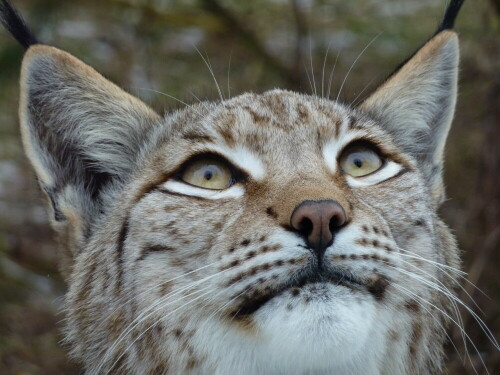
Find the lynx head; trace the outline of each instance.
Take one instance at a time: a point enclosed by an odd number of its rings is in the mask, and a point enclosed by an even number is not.
[[[22,65],[20,113],[23,144],[50,204],[52,223],[62,239],[61,268],[68,281],[66,334],[74,356],[84,363],[88,373],[146,373],[291,374],[314,373],[365,374],[440,373],[442,365],[442,350],[459,259],[454,239],[436,213],[444,198],[442,175],[444,146],[454,112],[457,84],[458,43],[456,34],[450,30],[462,1],[452,1],[440,30],[360,105],[355,108],[323,98],[279,90],[256,94],[244,94],[225,101],[201,103],[161,116],[66,52],[35,42],[7,2],[3,2],[6,24],[27,49]]]

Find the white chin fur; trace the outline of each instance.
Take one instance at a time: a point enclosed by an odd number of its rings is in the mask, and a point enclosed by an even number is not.
[[[291,297],[290,293],[285,293],[271,300],[254,314],[253,319],[255,331],[250,333],[240,330],[237,326],[215,319],[201,319],[196,333],[199,346],[208,351],[208,356],[211,360],[207,367],[215,374],[303,375],[307,374],[372,375],[379,374],[380,360],[384,352],[384,330],[378,322],[380,312],[373,301],[344,287],[329,284],[327,288],[328,300],[318,296],[307,303],[300,297]],[[293,309],[288,308],[289,303],[293,303]]]
[[[343,365],[351,361],[365,346],[371,332],[376,313],[374,303],[369,299],[361,298],[345,287],[328,285],[328,300],[324,300],[320,297],[312,298],[307,304],[300,297],[291,310],[287,308],[287,304],[298,299],[286,294],[273,299],[254,315],[255,321],[263,336],[265,352],[269,353],[270,358],[278,358],[285,363],[293,364],[293,367],[301,366],[311,369],[326,369]]]

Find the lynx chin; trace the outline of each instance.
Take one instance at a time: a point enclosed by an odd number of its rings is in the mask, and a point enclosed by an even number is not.
[[[227,100],[198,103],[162,116],[68,53],[37,41],[13,7],[4,0],[0,2],[1,22],[25,48],[20,81],[20,120],[23,145],[48,201],[52,224],[60,239],[60,268],[67,282],[65,338],[74,358],[83,364],[86,374],[319,374],[362,375],[440,374],[443,370],[443,349],[448,323],[454,323],[453,307],[461,303],[454,295],[460,275],[459,255],[454,237],[436,212],[445,198],[442,176],[444,147],[456,103],[459,50],[456,32],[451,30],[463,0],[452,0],[436,33],[358,106],[349,106],[326,98],[276,89],[260,94],[247,93]]]

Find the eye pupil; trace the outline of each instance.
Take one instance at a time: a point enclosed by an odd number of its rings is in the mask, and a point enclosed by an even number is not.
[[[213,172],[209,170],[207,170],[206,172],[205,170],[204,176],[205,180],[209,181],[210,180],[211,180],[213,176]]]
[[[359,159],[354,159],[353,163],[357,166],[355,167],[361,168],[363,164],[363,162]]]

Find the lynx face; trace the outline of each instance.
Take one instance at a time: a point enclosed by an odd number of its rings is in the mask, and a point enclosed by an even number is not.
[[[440,280],[443,276],[431,263],[420,261],[420,256],[433,262],[445,263],[437,222],[424,180],[414,160],[400,151],[380,125],[361,113],[323,99],[281,91],[273,91],[258,95],[247,94],[217,105],[193,108],[172,121],[167,141],[159,144],[128,189],[128,196],[119,207],[129,207],[126,215],[104,232],[121,225],[121,235],[109,253],[99,248],[83,257],[81,267],[95,270],[83,273],[82,285],[74,289],[75,321],[82,323],[82,313],[92,320],[96,317],[88,309],[88,300],[81,301],[80,288],[95,285],[96,294],[89,298],[93,300],[106,295],[106,281],[100,277],[105,258],[115,258],[120,289],[111,291],[134,298],[124,312],[111,305],[105,316],[142,315],[123,341],[125,346],[135,341],[129,360],[151,362],[151,345],[187,367],[174,367],[179,372],[200,367],[207,372],[217,371],[223,363],[224,373],[245,373],[325,371],[376,373],[381,365],[380,360],[391,352],[402,358],[416,353],[440,322],[433,322],[414,300],[415,295],[428,301],[436,299],[420,280]],[[220,190],[201,188],[183,181],[193,164],[205,171],[216,165],[226,165],[234,180],[231,186]],[[350,154],[368,164],[368,154],[381,159],[380,168],[361,177],[350,176],[342,167],[354,174],[355,164],[342,163],[342,154]],[[322,243],[315,235],[316,230],[328,238]],[[124,324],[117,330],[118,340],[127,328]],[[94,330],[95,326],[89,321],[82,324]]]
[[[53,225],[61,237],[61,269],[68,282],[66,334],[74,356],[83,363],[88,374],[126,373],[135,374],[440,374],[445,328],[450,316],[459,263],[455,240],[435,212],[445,197],[441,177],[443,149],[455,107],[458,55],[457,36],[449,30],[462,1],[452,2],[439,32],[356,109],[324,98],[277,90],[259,94],[245,94],[226,101],[200,103],[161,117],[143,103],[115,86],[89,67],[64,51],[38,44],[5,1],[1,6],[6,25],[27,49],[22,68],[20,114],[24,146],[50,203]]]

